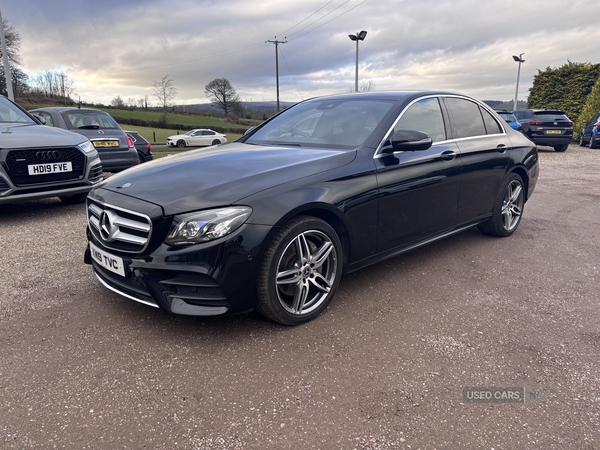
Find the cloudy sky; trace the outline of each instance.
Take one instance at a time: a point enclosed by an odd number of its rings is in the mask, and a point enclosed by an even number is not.
[[[484,100],[510,100],[514,98],[518,64],[511,57],[524,52],[520,80],[519,99],[525,99],[537,70],[561,66],[569,61],[600,63],[600,2],[596,0],[559,1],[555,0],[166,0],[0,0],[1,15],[21,34],[23,69],[30,76],[48,70],[64,71],[75,83],[78,96],[86,102],[109,103],[115,97],[139,99],[147,95],[154,104],[153,83],[168,74],[178,90],[176,104],[205,103],[204,86],[214,78],[227,78],[244,101],[276,100],[275,46],[267,40],[288,41],[279,46],[280,101],[295,101],[319,95],[347,92],[354,84],[356,46],[347,35],[365,30],[369,33],[359,48],[359,79],[373,82],[376,90],[413,89],[443,89],[469,94]]]

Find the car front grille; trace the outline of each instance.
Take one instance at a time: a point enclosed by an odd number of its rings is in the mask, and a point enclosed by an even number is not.
[[[101,203],[92,199],[88,199],[88,206],[87,211],[89,228],[94,236],[104,247],[121,252],[133,254],[139,253],[145,250],[149,242],[152,231],[152,223],[148,216],[110,205]]]
[[[6,158],[7,171],[13,183],[17,186],[25,186],[37,184],[75,180],[82,179],[85,171],[86,158],[82,151],[75,147],[60,147],[62,148],[24,149],[14,149],[8,151]],[[71,162],[72,167],[72,171],[68,172],[64,172],[35,175],[29,175],[27,166],[37,164],[58,163]]]

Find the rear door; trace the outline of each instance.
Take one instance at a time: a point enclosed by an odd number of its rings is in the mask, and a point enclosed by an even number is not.
[[[462,164],[462,178],[458,200],[457,224],[470,221],[490,213],[508,165],[512,144],[500,123],[488,110],[471,99],[449,96],[443,99],[449,113],[452,132],[460,151]]]

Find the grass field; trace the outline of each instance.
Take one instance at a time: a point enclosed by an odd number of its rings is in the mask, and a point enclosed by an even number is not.
[[[239,122],[242,124],[235,124],[217,117],[169,113],[167,116],[168,123],[183,125],[188,125],[189,129],[198,128],[209,128],[214,127],[247,129],[251,126],[262,123],[262,120],[254,120],[244,119]],[[152,144],[165,144],[168,136],[179,134],[184,134],[186,131],[163,128],[146,127],[136,126],[119,123],[122,129],[126,130],[137,131],[147,140]],[[108,108],[91,108],[105,111],[113,117],[122,118],[152,121],[158,121],[163,117],[161,112],[135,110],[128,110]],[[59,105],[49,105],[31,104],[23,103],[22,106],[26,109],[40,108],[46,106],[61,106]],[[226,133],[228,142],[232,142],[243,135],[240,133]],[[162,149],[157,149],[152,152],[158,154],[177,153],[180,149],[173,149],[163,152]]]
[[[166,138],[172,135],[181,134],[185,134],[185,132],[178,130],[174,130],[158,128],[147,127],[143,127],[127,125],[120,125],[124,130],[135,131],[139,132],[146,140],[152,144],[166,144]],[[232,142],[242,136],[242,134],[226,133],[227,139],[228,142]]]

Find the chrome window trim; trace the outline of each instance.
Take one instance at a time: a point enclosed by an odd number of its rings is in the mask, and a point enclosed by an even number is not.
[[[410,102],[401,112],[386,133],[380,143],[377,147],[373,158],[376,159],[390,155],[388,154],[383,154],[382,149],[383,145],[387,138],[398,122],[409,108],[414,104],[422,100],[430,98],[435,98],[439,99],[444,98],[457,98],[473,102],[488,111],[500,126],[503,131],[503,133],[488,134],[461,138],[448,139],[441,141],[433,142],[432,147],[441,144],[445,144],[451,142],[458,142],[492,136],[507,136],[506,129],[502,123],[498,121],[492,108],[480,101],[466,96],[455,94],[432,94],[420,97]],[[399,153],[397,152],[393,152],[392,154]]]

